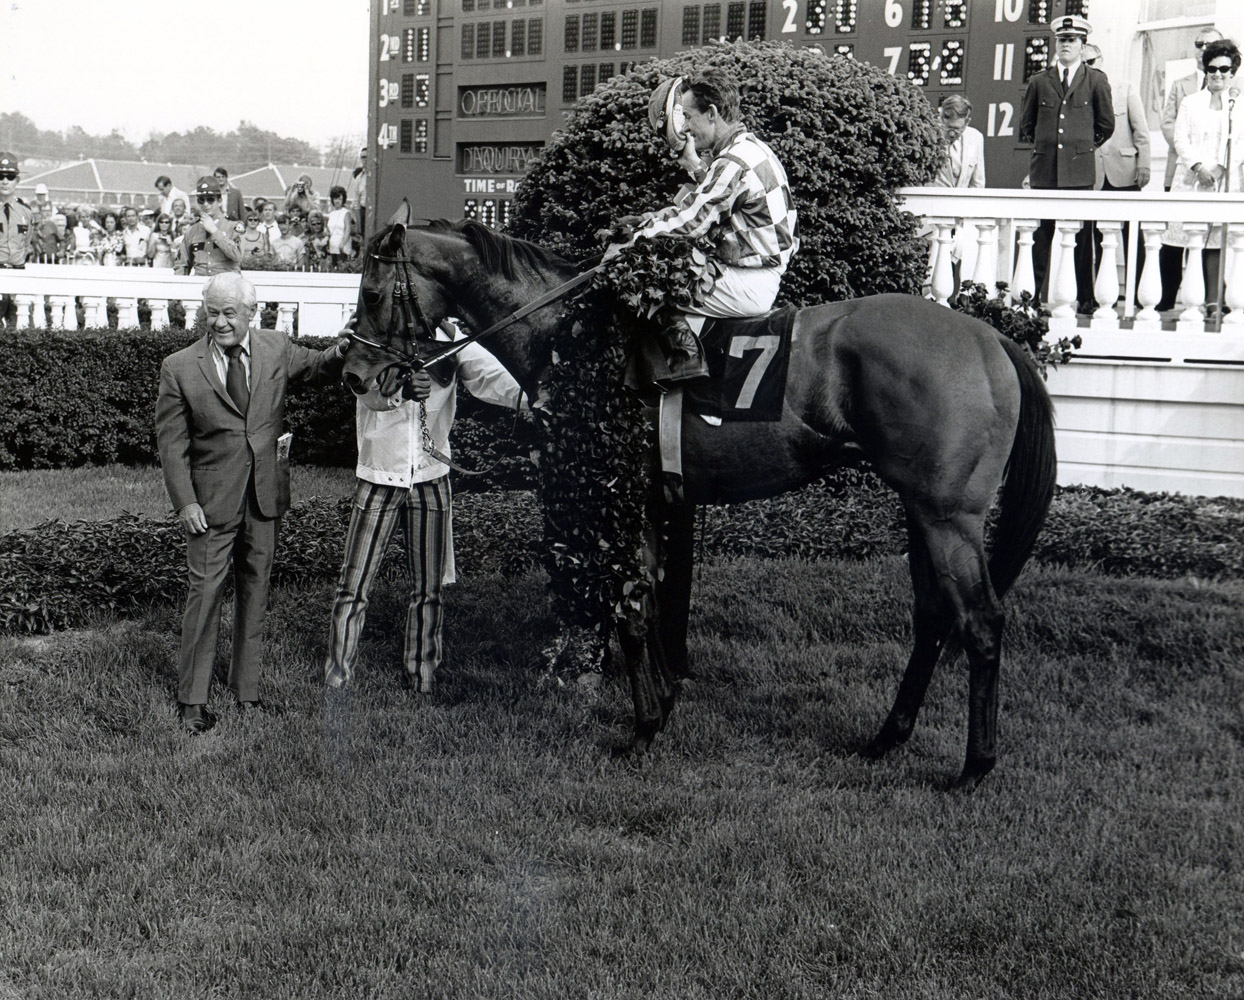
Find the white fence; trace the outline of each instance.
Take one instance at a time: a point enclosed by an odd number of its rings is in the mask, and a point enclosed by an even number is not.
[[[992,286],[996,279],[1010,283],[1012,295],[1033,290],[1032,236],[1041,218],[1058,219],[1050,269],[1051,336],[1079,335],[1084,342],[1073,363],[1052,372],[1048,382],[1058,407],[1059,482],[1244,497],[1244,195],[1184,196],[1157,193],[959,190],[915,188],[903,190],[907,206],[935,229],[931,282],[934,297],[943,302],[954,291],[950,265],[951,229],[967,220],[976,231],[976,256],[961,277]],[[1159,251],[1161,234],[1168,221],[1180,221],[1192,240],[1176,310],[1164,318],[1152,310],[1160,298]],[[1091,317],[1075,315],[1074,240],[1084,220],[1096,220],[1104,238],[1094,296],[1101,305]],[[1228,223],[1225,302],[1231,310],[1221,322],[1207,322],[1205,302],[1218,297],[1203,284],[1201,256],[1210,224]],[[1143,239],[1147,250],[1143,274],[1136,274],[1137,243]],[[1130,222],[1129,244],[1121,257],[1120,237],[1123,221]]]
[[[110,298],[115,302],[120,327],[138,326],[138,299],[147,299],[155,329],[168,326],[168,303],[180,301],[191,319],[201,304],[205,278],[181,276],[165,269],[33,264],[22,270],[0,270],[0,292],[17,295],[19,325],[49,326],[70,329],[107,326],[106,303]],[[292,334],[296,315],[300,336],[334,336],[353,312],[358,297],[359,275],[321,272],[245,271],[245,276],[256,286],[259,303],[278,302],[277,330]],[[80,325],[74,299],[81,298],[84,314]]]

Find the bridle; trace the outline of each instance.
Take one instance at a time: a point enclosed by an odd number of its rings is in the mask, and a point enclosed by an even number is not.
[[[400,255],[392,256],[369,252],[366,257],[380,262],[393,263],[395,267],[395,277],[393,290],[394,312],[400,319],[398,333],[413,331],[417,322],[428,342],[435,342],[435,334],[422,308],[410,272],[411,262],[405,251],[405,245],[403,241]],[[352,329],[349,335],[349,339],[394,356],[399,359],[383,367],[376,377],[379,384],[392,368],[407,373],[417,372],[430,363],[426,358],[398,350],[387,344],[381,344],[363,337]]]

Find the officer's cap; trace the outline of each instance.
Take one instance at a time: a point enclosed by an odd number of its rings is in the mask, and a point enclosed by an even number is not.
[[[18,171],[19,168],[17,156],[10,152],[0,152],[0,170],[11,171]]]
[[[1078,37],[1085,40],[1092,31],[1091,24],[1083,17],[1076,15],[1067,15],[1055,19],[1051,25],[1051,29],[1056,37]]]
[[[195,191],[195,197],[200,196],[211,195],[219,197],[221,192],[219,181],[214,176],[208,175],[199,178],[196,184]]]

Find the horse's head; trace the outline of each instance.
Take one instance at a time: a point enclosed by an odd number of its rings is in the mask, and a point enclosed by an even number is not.
[[[416,339],[432,339],[434,329],[450,311],[443,284],[435,278],[438,263],[431,243],[409,228],[409,206],[405,201],[389,222],[367,245],[360,282],[355,325],[343,373],[344,381],[359,396],[378,386],[384,396],[396,394],[418,353]]]

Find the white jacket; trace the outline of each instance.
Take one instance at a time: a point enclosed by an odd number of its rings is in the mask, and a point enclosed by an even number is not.
[[[358,452],[357,477],[372,483],[408,488],[414,483],[431,481],[447,474],[450,467],[425,452],[418,400],[402,400],[400,392],[387,399],[374,389],[356,403],[356,431]],[[456,409],[456,385],[460,380],[478,400],[514,408],[521,396],[518,384],[492,355],[476,343],[471,343],[458,354],[455,378],[445,387],[434,380],[425,407],[433,446],[444,455],[451,456],[449,437]]]

